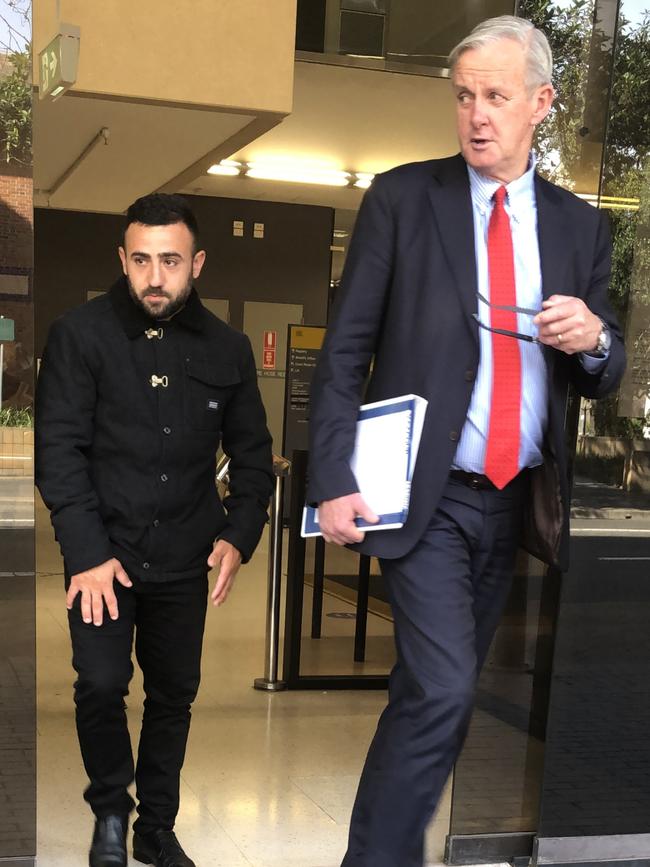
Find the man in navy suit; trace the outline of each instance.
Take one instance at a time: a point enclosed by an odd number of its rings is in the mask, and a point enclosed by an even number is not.
[[[390,678],[389,703],[382,715],[366,761],[352,815],[349,844],[342,867],[419,867],[423,864],[424,833],[466,735],[477,679],[510,588],[516,551],[521,539],[530,551],[561,568],[567,568],[569,487],[564,439],[564,414],[569,383],[585,397],[598,398],[616,389],[624,371],[625,357],[620,331],[607,299],[610,264],[609,234],[604,214],[538,176],[531,147],[535,128],[548,115],[553,99],[551,51],[544,35],[525,20],[504,16],[481,23],[450,55],[461,155],[401,166],[376,177],[360,209],[340,292],[315,377],[311,415],[311,451],[308,501],[317,505],[325,539],[379,557],[394,615],[397,661]],[[413,392],[429,401],[413,482],[408,520],[403,529],[362,533],[353,519],[377,520],[359,492],[350,466],[358,404]],[[363,388],[373,359],[372,372],[364,395]]]

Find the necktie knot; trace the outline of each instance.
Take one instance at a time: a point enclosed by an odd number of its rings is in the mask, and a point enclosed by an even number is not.
[[[503,207],[504,203],[507,193],[506,186],[501,186],[495,191],[494,196],[495,204],[500,207]]]

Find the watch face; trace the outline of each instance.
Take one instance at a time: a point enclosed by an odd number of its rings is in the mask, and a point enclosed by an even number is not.
[[[611,335],[608,327],[603,323],[603,327],[599,336],[598,343],[598,350],[604,352],[609,350],[611,345]]]

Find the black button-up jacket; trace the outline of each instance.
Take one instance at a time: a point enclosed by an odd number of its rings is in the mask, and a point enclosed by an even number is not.
[[[226,539],[241,551],[244,562],[252,555],[263,529],[273,483],[271,441],[258,388],[255,364],[249,340],[204,309],[194,289],[185,307],[168,322],[152,320],[132,302],[124,277],[106,294],[65,314],[52,325],[40,370],[36,403],[36,482],[50,513],[68,574],[76,574],[116,556],[129,574],[143,580],[164,581],[196,577],[207,569],[206,559],[216,538]],[[229,496],[221,504],[215,482],[216,457],[220,442],[230,459]]]

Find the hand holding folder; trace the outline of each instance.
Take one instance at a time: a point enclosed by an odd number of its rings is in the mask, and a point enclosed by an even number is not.
[[[364,531],[395,529],[403,526],[407,519],[411,484],[428,401],[415,395],[410,394],[391,399],[363,405],[360,409],[357,424],[355,447],[350,463],[363,499],[380,520],[374,525],[358,517],[354,523]],[[306,505],[303,514],[302,535],[307,537],[321,534],[318,518],[318,509]]]

